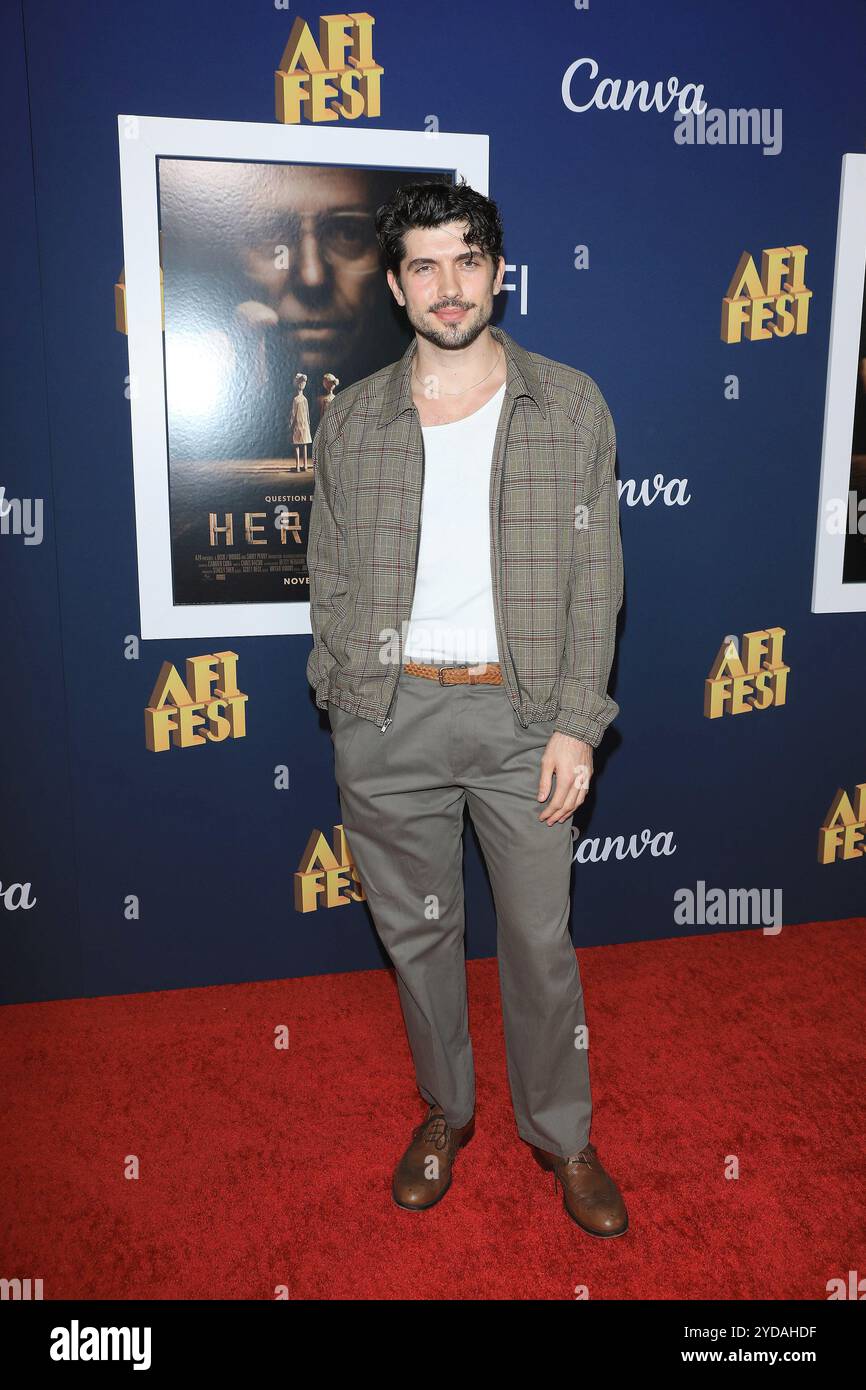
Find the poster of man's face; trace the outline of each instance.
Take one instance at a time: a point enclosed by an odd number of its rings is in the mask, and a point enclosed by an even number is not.
[[[114,287],[116,325],[126,338],[141,638],[201,639],[311,633],[306,551],[315,478],[314,442],[320,423],[348,388],[401,357],[414,332],[389,287],[375,229],[375,213],[407,182],[463,183],[487,194],[490,140],[486,135],[334,124],[214,121],[120,113],[117,118],[122,226],[122,272]]]
[[[341,390],[401,356],[410,331],[388,287],[374,224],[375,211],[403,182],[454,180],[451,172],[158,156],[156,162],[159,235],[163,276],[165,382],[173,600],[176,605],[308,602],[306,540],[314,477],[312,439],[320,420]]]

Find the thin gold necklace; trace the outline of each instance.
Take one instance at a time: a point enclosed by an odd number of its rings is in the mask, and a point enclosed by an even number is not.
[[[503,354],[503,350],[500,345],[498,357],[488,373],[477,382],[467,388],[463,388],[459,391],[453,392],[441,390],[440,394],[451,396],[459,396],[483,383],[492,374],[499,362]],[[421,381],[421,380],[413,366],[413,374],[416,380]]]

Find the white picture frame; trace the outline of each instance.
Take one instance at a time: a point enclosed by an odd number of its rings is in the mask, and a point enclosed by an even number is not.
[[[852,437],[866,265],[866,154],[845,154],[842,161],[821,462],[811,611],[815,613],[866,612],[866,582],[842,582],[851,472]],[[846,520],[844,530],[838,526],[839,511]]]
[[[156,157],[200,157],[240,161],[299,162],[416,170],[451,170],[483,195],[488,192],[489,141],[488,135],[168,118],[118,114],[118,128],[136,532],[141,638],[146,640],[181,638],[223,638],[311,633],[308,602],[175,605],[173,598],[159,238]]]

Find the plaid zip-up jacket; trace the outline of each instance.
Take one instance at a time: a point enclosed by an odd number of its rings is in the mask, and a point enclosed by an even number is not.
[[[489,327],[506,352],[505,394],[494,442],[490,492],[491,577],[499,658],[508,697],[521,724],[553,720],[556,729],[597,746],[620,708],[607,692],[624,581],[615,468],[616,435],[610,412],[597,384],[584,372],[522,348],[504,329]],[[417,345],[414,337],[400,360],[351,385],[336,397],[316,430],[312,448],[315,476],[307,549],[313,642],[306,673],[321,709],[329,703],[376,722],[384,732],[390,722],[412,607],[419,539],[424,457],[420,419],[411,394],[411,374]],[[459,564],[460,557],[443,549],[442,565]]]

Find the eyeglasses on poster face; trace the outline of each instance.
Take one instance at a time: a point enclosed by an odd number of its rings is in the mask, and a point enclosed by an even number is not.
[[[372,213],[348,211],[309,214],[285,213],[272,224],[273,242],[260,242],[248,252],[247,260],[250,270],[291,270],[304,236],[313,236],[319,255],[335,269],[356,274],[371,274],[381,269],[380,252]]]

